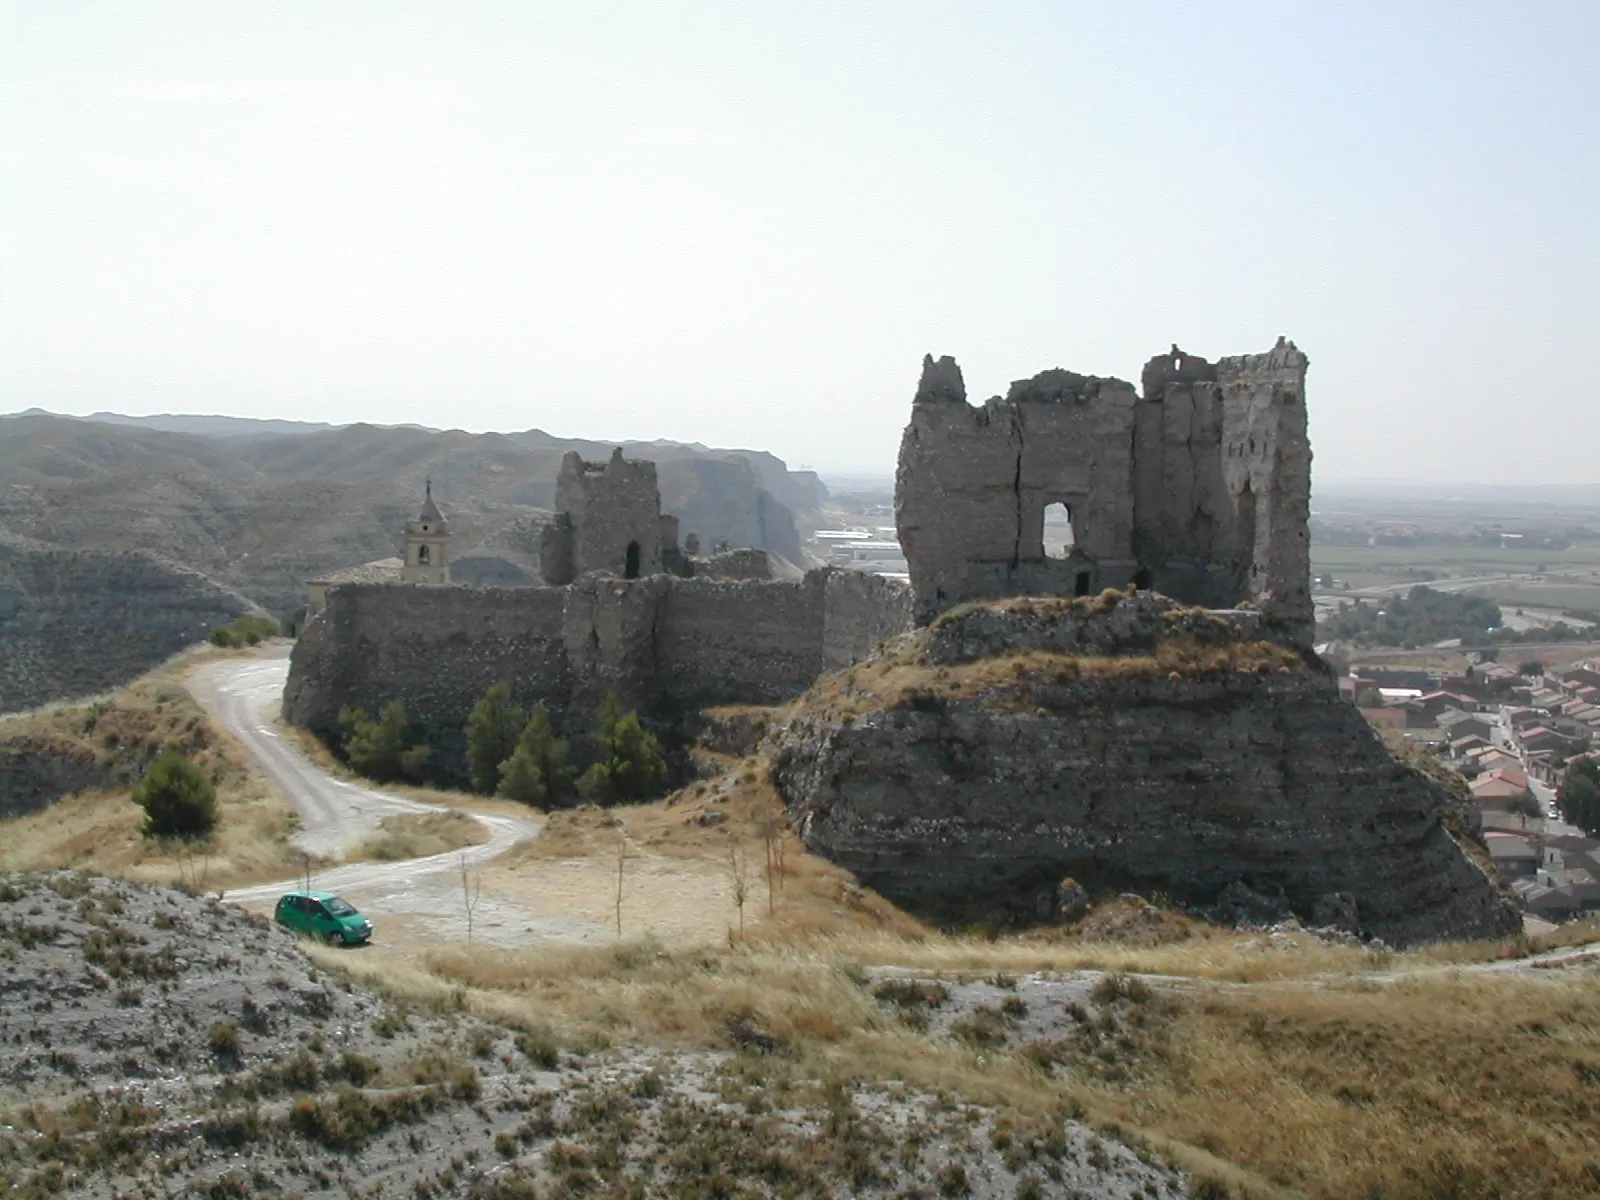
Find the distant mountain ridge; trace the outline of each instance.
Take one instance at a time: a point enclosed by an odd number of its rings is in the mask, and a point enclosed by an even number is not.
[[[508,435],[357,425],[243,433],[249,418],[215,418],[228,424],[204,433],[151,427],[156,418],[108,421],[35,413],[11,415],[0,422],[0,534],[19,544],[62,551],[110,553],[144,552],[203,575],[222,590],[286,617],[304,604],[305,581],[325,572],[396,554],[405,521],[415,513],[426,479],[452,522],[453,554],[465,580],[537,581],[539,532],[549,520],[560,459],[571,450],[591,459],[607,457],[618,443],[554,437],[537,429]],[[796,517],[821,506],[828,491],[812,472],[793,472],[773,454],[663,442],[622,442],[623,453],[656,461],[664,511],[678,515],[682,536],[694,533],[707,548],[718,542],[763,548],[798,564],[804,560]],[[73,612],[74,596],[39,593],[51,574],[0,576],[0,611]],[[0,654],[15,653],[23,625],[0,623]]]

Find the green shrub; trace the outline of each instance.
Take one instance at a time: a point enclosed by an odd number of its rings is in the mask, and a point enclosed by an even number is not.
[[[1600,836],[1600,764],[1591,758],[1578,758],[1570,761],[1563,771],[1559,784],[1558,799],[1562,814],[1566,820],[1583,829],[1592,836]]]
[[[499,682],[491,685],[472,710],[466,726],[469,772],[473,790],[489,795],[495,791],[501,780],[501,765],[511,758],[517,746],[518,735],[524,724],[524,713],[511,702],[510,690],[507,684]]]
[[[608,695],[600,713],[600,728],[597,738],[602,757],[578,780],[578,791],[585,799],[598,803],[625,803],[652,799],[661,791],[666,781],[667,768],[655,736],[643,727],[636,713],[623,711],[615,695]]]
[[[554,1070],[559,1066],[560,1056],[559,1046],[554,1037],[547,1029],[538,1028],[518,1033],[515,1040],[516,1047],[529,1061],[546,1070]]]
[[[214,1056],[226,1058],[238,1058],[241,1048],[241,1041],[238,1027],[234,1022],[225,1020],[214,1023],[210,1028],[207,1037],[208,1048]]]
[[[344,735],[344,750],[349,765],[361,774],[381,782],[421,778],[431,752],[418,733],[413,729],[403,704],[397,701],[385,706],[376,722],[370,719],[365,709],[346,707],[340,710],[339,722]]]
[[[230,648],[246,645],[255,646],[265,639],[284,635],[283,626],[274,619],[258,616],[241,616],[230,623],[212,628],[210,636],[211,643],[221,647]]]
[[[573,782],[567,742],[554,735],[546,706],[540,704],[535,709],[517,741],[514,752],[499,765],[499,795],[531,805],[545,805],[561,800],[570,790]]]
[[[203,771],[177,749],[169,747],[152,766],[132,794],[133,801],[144,809],[146,815],[142,830],[145,836],[195,838],[206,836],[214,830],[219,818],[215,787]]]

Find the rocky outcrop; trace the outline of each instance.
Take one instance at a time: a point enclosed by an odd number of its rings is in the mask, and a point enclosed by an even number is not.
[[[15,818],[46,807],[63,796],[85,790],[111,788],[125,781],[114,763],[104,761],[86,749],[68,750],[42,742],[23,742],[0,744],[0,820]]]
[[[1519,926],[1514,909],[1446,828],[1447,793],[1435,781],[1391,756],[1320,665],[1248,612],[1206,612],[1148,593],[1091,599],[1015,600],[969,606],[894,642],[874,659],[818,682],[776,740],[773,773],[809,848],[852,870],[864,882],[908,909],[946,921],[1050,916],[1064,877],[1101,885],[1158,890],[1197,905],[1215,904],[1233,884],[1282,897],[1306,919],[1332,911],[1392,943],[1512,934]]]
[[[190,644],[205,641],[213,627],[259,609],[247,599],[202,574],[142,552],[120,554],[61,550],[13,539],[0,539],[0,713],[25,709],[49,701],[94,694],[126,683]]]

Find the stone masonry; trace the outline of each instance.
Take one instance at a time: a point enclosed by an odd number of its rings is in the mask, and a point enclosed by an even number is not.
[[[655,462],[624,458],[620,446],[605,463],[589,462],[573,451],[564,456],[556,486],[556,521],[545,529],[541,542],[542,575],[546,583],[558,586],[590,573],[603,572],[630,579],[653,575],[666,569],[666,560],[677,555],[677,521],[662,514]]]
[[[654,720],[671,722],[701,707],[734,703],[775,704],[800,696],[823,671],[858,661],[910,624],[910,592],[902,585],[859,573],[824,567],[798,580],[687,579],[661,574],[633,581],[595,572],[560,588],[415,588],[378,584],[336,585],[294,646],[284,701],[285,718],[330,739],[338,735],[338,713],[345,704],[375,710],[401,699],[435,751],[431,763],[448,780],[465,779],[465,724],[473,706],[491,684],[504,680],[521,706],[545,703],[564,732],[586,733],[607,693]]]
[[[1308,523],[1311,461],[1304,400],[1305,354],[1282,338],[1265,354],[1223,358],[1214,364],[1176,348],[1149,361],[1142,374],[1142,395],[1126,382],[1050,369],[975,408],[967,403],[964,379],[953,358],[927,358],[901,445],[896,492],[897,525],[909,568],[919,622],[968,600],[1014,595],[1086,595],[1130,583],[1210,608],[1255,604],[1304,645],[1312,638]],[[1046,508],[1057,503],[1067,507],[1074,542],[1062,557],[1047,556],[1043,539]]]

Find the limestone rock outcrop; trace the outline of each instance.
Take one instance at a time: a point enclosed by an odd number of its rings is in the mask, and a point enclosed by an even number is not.
[[[251,601],[203,574],[140,551],[124,554],[62,550],[21,539],[0,539],[0,713],[26,709],[48,701],[89,695],[124,684],[189,645],[205,641],[214,626],[260,610]]]
[[[1107,593],[1092,599],[1016,599],[968,605],[892,642],[874,658],[819,681],[774,740],[773,774],[807,845],[907,909],[944,921],[1050,916],[1064,880],[1161,892],[1197,905],[1213,904],[1234,883],[1282,896],[1306,919],[1337,909],[1343,921],[1394,944],[1510,934],[1520,927],[1516,913],[1499,888],[1449,831],[1450,795],[1438,782],[1392,756],[1354,708],[1341,701],[1326,669],[1259,613],[1190,608],[1155,593]]]

